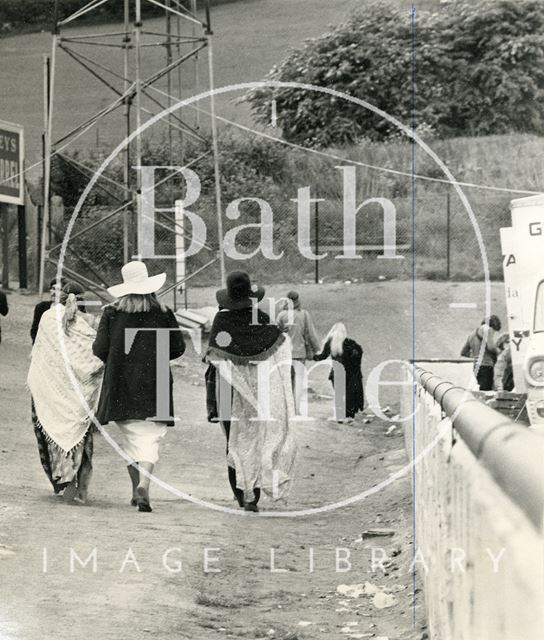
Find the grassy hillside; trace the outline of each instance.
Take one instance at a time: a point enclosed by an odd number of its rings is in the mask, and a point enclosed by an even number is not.
[[[290,47],[296,46],[305,38],[317,36],[327,30],[328,25],[340,22],[356,0],[268,0],[253,0],[217,6],[212,11],[214,37],[215,83],[217,87],[243,82],[260,80],[285,54]],[[43,55],[51,52],[51,36],[48,32],[3,38],[0,42],[2,103],[0,118],[23,124],[26,128],[27,159],[34,163],[39,157],[41,146],[40,136],[43,128],[42,103],[42,75]],[[54,133],[57,139],[113,101],[115,95],[76,63],[65,52],[58,50],[55,89]],[[109,148],[122,137],[123,126],[120,111],[103,120],[99,126],[80,138],[75,146]],[[79,49],[102,65],[110,66],[117,72],[122,72],[122,53],[116,49],[93,47]],[[165,63],[164,48],[145,48],[142,59],[142,77],[148,77]],[[248,109],[231,102],[232,96],[218,99],[218,113],[227,117],[237,117],[248,123]],[[193,69],[189,63],[182,77],[184,98],[196,93]],[[62,35],[69,37],[97,32],[97,26],[85,25],[64,29]],[[164,17],[145,21],[145,30],[158,32],[164,29]],[[208,88],[207,62],[205,54],[200,61],[201,91]],[[99,28],[113,32],[118,30],[118,23]],[[166,80],[157,84],[160,89],[166,89]],[[189,118],[193,125],[196,119],[192,113]],[[200,125],[208,127],[204,117]],[[148,102],[148,108],[157,108]]]
[[[7,34],[18,32],[30,32],[50,29],[54,18],[55,0],[0,0],[0,32]],[[83,22],[89,24],[99,24],[123,19],[124,2],[107,2],[100,5],[82,18]],[[62,20],[73,14],[87,4],[84,0],[58,0],[58,19]],[[141,5],[144,18],[156,16],[163,13],[163,9],[144,0]],[[249,2],[253,0],[209,0],[212,6],[233,2]],[[131,3],[130,11],[134,11],[134,3]]]
[[[450,224],[450,278],[482,280],[484,274],[483,257],[476,236],[481,233],[490,274],[495,279],[503,278],[499,228],[510,225],[510,200],[525,196],[515,191],[543,191],[544,162],[541,137],[526,135],[506,135],[474,138],[459,138],[447,140],[429,139],[424,140],[452,173],[456,181],[474,184],[482,187],[462,187],[476,220],[474,225],[454,188],[448,184],[417,179],[412,183],[412,162],[411,147],[408,142],[374,143],[366,142],[348,149],[332,149],[322,153],[307,153],[303,162],[298,160],[299,184],[311,184],[315,193],[326,200],[320,205],[321,219],[321,244],[342,244],[342,180],[337,165],[349,164],[346,160],[409,174],[404,176],[357,165],[357,203],[376,197],[388,198],[394,204],[397,214],[397,243],[409,245],[415,249],[416,273],[419,277],[445,278],[447,274],[447,211],[449,198]],[[365,258],[361,277],[373,279],[379,275],[391,277],[410,277],[413,269],[412,256],[405,253],[406,258],[400,261],[378,260],[373,255]],[[382,243],[383,226],[381,207],[368,205],[358,215],[358,244]],[[438,164],[417,146],[413,166],[415,174],[443,180],[447,177]],[[354,278],[352,262],[326,259],[321,270],[345,278]]]
[[[289,49],[297,46],[306,38],[318,36],[327,30],[329,26],[338,24],[353,7],[367,4],[369,0],[242,0],[212,8],[212,24],[214,32],[215,87],[259,80],[286,55]],[[48,26],[46,32],[0,38],[0,54],[3,64],[0,73],[0,85],[2,96],[0,118],[25,125],[28,165],[40,158],[43,125],[42,104],[43,55],[51,55],[51,37]],[[115,95],[62,51],[58,49],[55,86],[54,135],[58,139],[114,100]],[[77,140],[75,147],[107,149],[122,138],[123,122],[119,110]],[[117,72],[122,73],[122,54],[117,48],[79,47],[80,51]],[[248,124],[250,120],[248,106],[233,103],[234,94],[217,98],[217,108],[220,115]],[[166,62],[163,48],[145,48],[142,60],[142,77],[148,77]],[[97,26],[76,21],[61,31],[64,37],[79,36],[97,32]],[[197,94],[193,67],[189,63],[182,76],[182,97]],[[208,89],[207,59],[204,54],[200,60],[200,91]],[[144,26],[147,31],[164,31],[164,17],[146,19]],[[440,7],[438,0],[417,0],[417,10]],[[389,0],[405,9],[408,17],[411,6],[411,0]],[[113,23],[99,26],[100,31],[118,32],[120,24]],[[200,118],[200,127],[208,128],[207,118]],[[193,111],[187,116],[192,125],[196,123]],[[157,84],[159,89],[166,90],[166,80]],[[147,107],[154,111],[158,108],[148,101]]]
[[[448,200],[449,204],[449,278],[456,280],[483,280],[486,268],[493,279],[502,279],[502,260],[499,229],[511,225],[510,201],[524,196],[516,191],[543,191],[544,159],[542,155],[542,139],[535,136],[510,135],[425,141],[449,169],[457,181],[480,186],[463,186],[462,190],[470,205],[473,221],[454,188],[447,183],[412,178],[412,148],[408,142],[364,143],[352,148],[332,149],[317,152],[288,148],[285,159],[287,170],[277,179],[279,196],[272,198],[277,249],[286,253],[270,270],[270,264],[259,256],[247,261],[247,267],[266,281],[273,282],[281,271],[283,280],[295,273],[300,281],[314,281],[315,263],[301,256],[297,244],[296,205],[289,200],[296,197],[298,188],[310,186],[312,198],[319,198],[319,242],[322,252],[328,251],[328,256],[319,262],[319,274],[325,281],[344,280],[410,279],[414,273],[419,278],[444,279],[448,277]],[[361,260],[338,260],[341,252],[323,248],[342,245],[344,229],[343,175],[338,166],[356,165],[356,205],[374,197],[390,200],[396,212],[396,245],[406,245],[407,249],[399,251],[400,260],[379,259],[380,251],[363,251]],[[383,216],[381,204],[368,203],[357,215],[356,244],[383,246]],[[444,172],[423,150],[415,148],[414,169],[416,174],[440,180],[446,179]],[[211,272],[202,274],[201,282],[212,282],[218,274]],[[314,211],[311,207],[311,244],[315,237]],[[247,214],[240,220],[230,225],[251,221]],[[284,149],[282,142],[268,142],[272,146]],[[213,214],[208,216],[213,234]],[[235,269],[236,263],[229,260],[228,266]],[[248,138],[259,137],[246,131]],[[249,194],[240,192],[231,198]],[[480,235],[484,250],[477,240]],[[380,168],[406,174],[391,173]]]

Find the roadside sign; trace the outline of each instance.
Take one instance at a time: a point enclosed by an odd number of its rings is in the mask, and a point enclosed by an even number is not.
[[[532,330],[535,298],[538,284],[544,277],[544,265],[543,261],[544,249],[544,194],[530,197],[518,199],[511,202],[511,207],[513,235],[513,251],[516,261],[517,280],[521,297],[523,324],[526,329]]]
[[[515,357],[524,357],[528,346],[533,327],[535,312],[535,299],[539,282],[544,279],[544,263],[542,257],[544,253],[544,194],[513,200],[511,204],[512,223],[511,254],[515,261],[513,272],[515,275],[514,279],[521,304],[521,311],[518,315],[515,325],[510,327],[511,332],[514,336],[512,350],[513,362]],[[504,269],[506,278],[506,269],[510,269],[512,265]]]
[[[526,324],[525,318],[527,314],[523,312],[523,303],[521,297],[520,272],[514,246],[514,231],[512,227],[500,228],[500,235],[503,260],[503,266],[506,304],[514,380],[516,391],[520,393],[526,392],[526,387],[523,369],[524,358],[530,332],[530,325]]]
[[[13,124],[0,120],[0,203],[5,203],[19,205],[24,205],[24,134],[23,127],[19,125]]]

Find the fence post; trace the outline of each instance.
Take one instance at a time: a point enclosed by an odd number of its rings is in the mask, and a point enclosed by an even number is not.
[[[26,213],[25,206],[17,206],[18,224],[18,244],[19,288],[25,290],[28,286],[27,259],[27,246]]]
[[[447,185],[446,198],[446,276],[449,280],[451,273],[451,210],[450,193],[450,189]]]
[[[36,234],[36,250],[34,264],[34,269],[33,286],[38,292],[39,288],[39,283],[41,264],[41,244],[40,240],[41,234],[41,228],[43,217],[43,207],[41,204],[37,206]]]
[[[2,235],[2,287],[7,290],[9,287],[9,205],[0,202],[0,211]]]
[[[319,204],[317,198],[315,201],[314,217],[315,237],[315,247],[314,252],[316,256],[319,254]],[[319,261],[316,257],[315,261],[315,283],[319,285]]]

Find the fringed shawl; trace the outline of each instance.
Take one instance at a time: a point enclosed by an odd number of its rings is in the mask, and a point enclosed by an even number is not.
[[[81,443],[90,425],[91,418],[80,396],[82,395],[91,411],[95,412],[102,378],[103,363],[92,354],[92,345],[97,333],[85,319],[83,314],[77,313],[68,335],[63,332],[62,323],[65,310],[62,305],[53,305],[41,318],[38,332],[31,356],[31,363],[27,380],[33,399],[37,417],[48,440],[53,443],[67,454]],[[68,373],[70,368],[75,378],[74,383]]]
[[[224,377],[232,400],[232,409],[228,447],[227,464],[236,470],[237,487],[244,491],[245,500],[251,502],[254,498],[254,488],[259,487],[274,500],[286,499],[291,489],[295,468],[297,445],[293,432],[294,404],[291,382],[291,349],[289,340],[282,340],[280,345],[268,359],[266,363],[236,364],[229,357],[215,362],[217,378]],[[265,367],[265,377],[259,375],[258,368]],[[218,396],[222,394],[218,384]],[[267,385],[264,389],[259,386],[263,384]]]

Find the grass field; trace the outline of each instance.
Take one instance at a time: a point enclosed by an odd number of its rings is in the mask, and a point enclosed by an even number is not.
[[[259,80],[294,47],[306,38],[316,36],[326,31],[329,25],[341,22],[346,13],[357,3],[352,0],[253,0],[218,6],[212,10],[216,86]],[[0,82],[2,97],[0,118],[22,124],[26,127],[27,160],[35,163],[41,151],[42,113],[42,67],[44,54],[51,54],[51,36],[48,32],[9,37],[0,41],[0,55],[3,61]],[[54,130],[56,139],[111,102],[116,96],[62,51],[58,51],[55,96]],[[78,140],[74,148],[109,147],[120,139],[119,132],[123,131],[120,111],[102,122],[100,126]],[[122,68],[121,53],[112,48],[86,47],[85,53],[100,63],[111,65],[119,72]],[[144,50],[142,62],[142,77],[150,76],[165,60],[165,50],[148,48]],[[247,109],[231,103],[231,96],[218,100],[218,113],[226,117],[247,120]],[[62,35],[69,37],[97,32],[97,26],[88,25],[81,27],[65,28]],[[194,95],[195,89],[191,70],[187,70],[183,78],[185,97]],[[145,28],[151,32],[164,30],[164,19],[157,18],[146,22]],[[201,90],[207,89],[208,85],[205,55],[201,60]],[[102,25],[99,30],[117,31],[119,26],[113,24],[106,27]],[[156,85],[166,89],[166,82]]]
[[[329,26],[339,24],[352,8],[370,4],[369,0],[246,0],[217,6],[211,10],[214,36],[215,86],[220,87],[237,83],[261,80],[271,68],[286,56],[290,48],[298,46],[304,39],[317,36],[327,31]],[[3,63],[0,72],[1,104],[0,119],[23,124],[26,131],[27,165],[36,162],[41,154],[43,83],[43,55],[51,55],[51,34],[46,32],[17,35],[0,39],[0,55]],[[54,137],[58,139],[80,123],[113,101],[115,95],[63,52],[58,50],[55,83]],[[118,110],[74,143],[74,148],[111,148],[114,141],[119,141],[123,128],[121,114]],[[118,49],[94,47],[79,47],[81,51],[101,64],[110,66],[118,72],[122,72],[122,54]],[[234,94],[217,98],[218,115],[248,124],[249,115],[247,106],[233,103]],[[142,60],[142,76],[147,78],[165,62],[165,51],[161,48],[146,48]],[[117,32],[120,25],[78,25],[77,21],[62,30],[62,36],[69,37],[105,31]],[[190,63],[182,78],[184,98],[198,93]],[[208,88],[207,62],[205,54],[200,61],[200,91]],[[155,18],[145,22],[144,29],[156,32],[164,30],[164,18]],[[420,10],[439,6],[438,0],[420,0],[415,7]],[[390,0],[394,4],[407,10],[407,16],[411,6],[410,0]],[[166,89],[166,81],[157,83],[159,88]],[[191,112],[188,119],[194,124],[195,115]],[[208,123],[204,117],[200,124],[206,128]]]
[[[305,164],[300,163],[298,184],[310,184],[324,201],[320,206],[323,245],[334,244],[326,239],[327,233],[337,238],[337,244],[341,244],[342,230],[341,218],[343,190],[337,167],[340,158],[367,166],[357,166],[357,203],[372,197],[386,197],[394,204],[397,216],[397,243],[415,247],[417,277],[447,278],[448,206],[449,210],[449,274],[452,279],[483,279],[483,260],[477,237],[481,233],[491,278],[502,279],[502,261],[499,228],[511,226],[510,200],[541,191],[544,168],[541,137],[529,135],[507,135],[443,140],[430,138],[424,141],[459,182],[481,186],[462,186],[474,217],[474,224],[456,191],[449,184],[418,179],[412,185],[411,172],[441,180],[448,180],[441,166],[420,147],[416,147],[413,163],[410,142],[373,143],[366,141],[347,149],[327,150],[333,157],[307,154]],[[365,261],[359,275],[353,272],[353,264],[341,265],[338,260],[325,259],[322,269],[323,273],[336,273],[340,277],[354,277],[375,278],[381,274],[391,277],[411,277],[412,260],[395,261],[371,259]],[[358,244],[382,242],[382,226],[379,206],[370,205],[358,213]],[[369,165],[406,173],[400,175],[372,169]]]

